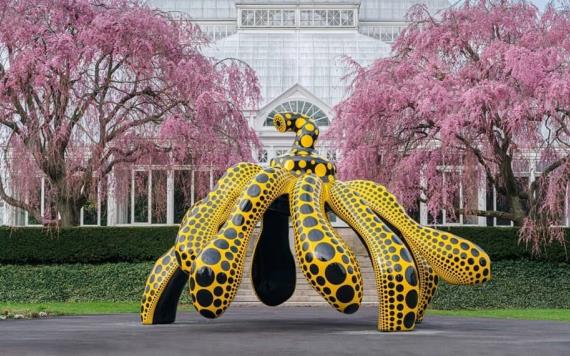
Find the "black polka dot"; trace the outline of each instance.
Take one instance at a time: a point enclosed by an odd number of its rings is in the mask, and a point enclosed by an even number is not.
[[[415,269],[411,266],[410,266],[406,269],[405,274],[406,280],[410,285],[415,286],[417,285],[417,277]]]
[[[315,249],[315,256],[318,260],[323,261],[327,261],[331,260],[334,257],[335,253],[334,247],[329,244],[324,242],[318,244]]]
[[[308,227],[312,227],[316,225],[317,225],[317,220],[315,218],[311,217],[306,217],[303,221],[303,226]]]
[[[216,277],[216,281],[220,284],[224,284],[226,282],[227,278],[226,274],[223,272],[219,272]]]
[[[408,262],[411,262],[412,260],[412,258],[409,252],[406,248],[402,248],[400,252],[400,254],[401,258]]]
[[[213,270],[209,267],[201,267],[196,273],[195,278],[196,276],[196,281],[200,286],[205,287],[211,285],[214,280],[214,274]]]
[[[346,303],[352,300],[354,296],[354,289],[350,286],[345,285],[339,288],[336,293],[336,296],[338,300],[344,303]]]
[[[317,241],[321,240],[324,236],[324,235],[322,232],[322,231],[315,229],[311,230],[310,230],[308,234],[308,238],[312,241]]]
[[[311,202],[312,200],[311,196],[309,194],[305,193],[304,193],[299,196],[299,198],[300,200],[306,202]]]
[[[345,314],[352,314],[356,312],[359,308],[359,305],[355,303],[346,307],[344,311]]]
[[[260,174],[256,177],[256,181],[260,183],[266,183],[269,179],[269,177],[265,174]]]
[[[309,214],[314,212],[314,210],[311,206],[307,204],[303,204],[300,208],[300,212],[304,214]]]
[[[205,317],[209,319],[213,319],[217,316],[214,313],[206,309],[202,309],[204,310],[200,310],[200,314]]]
[[[314,275],[318,274],[319,270],[318,266],[314,264],[313,263],[310,267],[310,272]]]
[[[414,324],[416,318],[415,313],[411,312],[407,314],[406,314],[404,318],[404,326],[407,328],[411,328]]]
[[[325,275],[328,281],[333,284],[341,284],[346,278],[346,272],[344,268],[341,264],[337,263],[332,263],[326,268],[325,273]]]
[[[211,265],[213,265],[219,262],[221,257],[219,252],[212,248],[210,248],[202,252],[201,257],[204,263]]]
[[[412,290],[408,292],[405,298],[407,306],[412,309],[416,307],[418,302],[418,293],[414,290]]]
[[[254,184],[255,185],[250,186],[248,190],[247,191],[248,195],[249,195],[252,197],[256,197],[260,194],[261,190],[261,189],[258,185]]]
[[[221,266],[224,271],[228,271],[230,269],[230,265],[229,262],[225,261],[224,260],[221,264]]]
[[[229,228],[225,230],[224,235],[226,238],[233,239],[237,237],[237,233],[235,229],[231,228]]]
[[[237,226],[241,226],[244,222],[244,217],[240,214],[238,214],[234,216],[232,220],[233,224]]]
[[[215,246],[221,249],[227,249],[229,246],[228,242],[225,240],[221,239],[217,239],[214,243]]]
[[[201,289],[203,290],[198,291],[197,295],[196,296],[197,301],[201,306],[206,307],[210,306],[212,304],[213,298],[212,294],[207,290]]]
[[[214,289],[214,295],[219,297],[220,296],[223,294],[223,288],[219,286]]]
[[[244,212],[248,212],[251,211],[253,205],[251,201],[249,200],[243,200],[240,205],[240,210]]]

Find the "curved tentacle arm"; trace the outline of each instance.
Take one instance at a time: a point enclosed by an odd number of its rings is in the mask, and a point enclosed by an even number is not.
[[[437,275],[427,260],[419,253],[409,246],[416,264],[418,272],[420,287],[420,295],[418,305],[418,311],[416,321],[416,325],[422,322],[426,311],[436,292],[439,279]]]
[[[308,117],[300,114],[283,113],[283,114],[277,113],[274,118],[274,125],[279,132],[284,132],[288,131],[297,133],[293,145],[293,150],[298,149],[304,151],[313,151],[319,135],[319,130],[314,121]]]
[[[413,330],[416,321],[419,293],[417,274],[413,259],[409,251],[400,238],[391,232],[371,209],[367,207],[367,203],[360,198],[351,190],[341,183],[337,182],[330,186],[330,196],[327,202],[338,216],[351,225],[364,241],[369,251],[376,276],[379,304],[378,327],[380,331],[390,331]]]
[[[241,281],[246,253],[251,233],[267,208],[276,198],[288,191],[292,176],[286,170],[269,168],[258,173],[247,186],[232,210],[228,220],[219,231],[205,246],[193,263],[190,272],[190,287],[193,306],[203,316],[209,318],[215,318],[219,316],[227,309],[234,297]]]
[[[404,210],[397,202],[396,198],[383,187],[372,182],[362,181],[354,181],[349,185],[352,189],[357,190],[366,196],[365,200],[372,206],[376,203],[383,213],[382,217],[398,228],[404,235],[408,244],[428,261],[438,275],[447,282],[453,284],[473,284],[485,282],[491,279],[490,257],[479,246],[465,239],[449,233],[422,226],[407,216]]]
[[[416,223],[400,207],[382,198],[386,189],[380,185],[374,183],[374,182],[357,180],[359,181],[353,181],[345,182],[345,185],[357,192],[364,200],[368,202],[368,206],[385,221],[395,228],[403,237],[405,242],[412,238],[415,230],[408,228]],[[418,309],[417,322],[421,322],[423,316],[437,289],[438,277],[433,269],[417,248],[413,245],[408,245],[416,263],[416,267],[418,271],[420,287],[420,295]]]
[[[215,188],[208,194],[206,198],[189,210],[184,219],[179,230],[175,245],[176,253],[176,257],[183,271],[189,274],[192,262],[205,245],[227,219],[231,206],[239,196],[252,177],[260,171],[262,167],[249,163],[240,163],[228,169],[224,175],[218,182]]]
[[[290,196],[290,208],[292,217],[295,240],[295,249],[298,261],[307,280],[317,292],[339,311],[349,314],[356,312],[362,300],[362,279],[358,263],[350,248],[335,232],[324,212],[324,194],[323,183],[316,175],[306,174],[298,179]]]
[[[172,323],[176,315],[176,309],[181,292],[187,281],[187,274],[181,270],[175,257],[174,247],[171,247],[167,252],[156,261],[150,274],[147,279],[141,303],[140,317],[143,324],[157,324]]]

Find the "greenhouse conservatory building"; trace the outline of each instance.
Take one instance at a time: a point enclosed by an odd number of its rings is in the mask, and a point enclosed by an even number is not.
[[[289,149],[293,137],[277,133],[271,120],[275,112],[286,111],[300,112],[311,116],[324,132],[334,119],[333,109],[347,94],[348,57],[362,65],[370,65],[375,59],[389,56],[391,44],[406,25],[405,13],[415,3],[425,3],[433,14],[450,6],[448,0],[429,0],[425,1],[399,0],[147,0],[148,5],[175,15],[180,14],[198,24],[211,40],[211,45],[204,50],[206,55],[218,58],[236,58],[249,64],[257,73],[260,80],[262,100],[256,111],[246,113],[250,124],[258,133],[264,148],[256,157],[260,164],[267,164],[269,160]],[[198,199],[202,193],[191,187],[189,192],[180,192],[177,180],[182,179],[193,182],[199,179],[210,181],[206,184],[214,185],[213,167],[188,167],[175,168],[141,167],[133,170],[130,196],[126,199],[115,199],[112,194],[83,209],[82,224],[90,225],[178,224],[187,206]],[[415,218],[426,224],[511,225],[508,221],[489,221],[485,218],[457,216],[452,219],[443,212],[438,216],[430,216],[424,206],[419,206]],[[0,214],[0,223],[7,225],[34,225],[32,219],[24,212],[2,204]],[[494,192],[482,187],[478,193],[478,208],[484,210],[488,207],[499,208]],[[156,202],[152,199],[165,199],[166,213],[157,217],[152,208]],[[321,155],[336,160],[337,153],[333,147],[319,147]],[[134,184],[135,179],[143,179],[147,184]],[[156,194],[157,189],[162,189],[167,194]],[[460,191],[458,205],[462,205]]]

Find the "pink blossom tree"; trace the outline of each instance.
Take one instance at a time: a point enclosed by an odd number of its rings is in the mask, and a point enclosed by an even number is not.
[[[97,189],[116,168],[128,168],[135,164],[167,164],[186,163],[224,167],[237,161],[251,159],[252,148],[259,143],[241,112],[256,105],[259,95],[258,83],[254,72],[242,63],[231,59],[218,61],[204,56],[199,51],[207,42],[197,27],[183,19],[175,19],[148,8],[142,2],[126,0],[0,0],[0,138],[3,149],[2,169],[5,174],[0,181],[0,197],[10,205],[26,210],[40,222],[49,223],[55,222],[64,226],[79,224],[80,208],[96,195]],[[38,181],[42,176],[46,181],[46,194],[53,209],[45,216],[41,216],[37,191]]]
[[[419,200],[427,203],[428,210],[435,215],[441,208],[452,214],[463,214],[507,219],[522,227],[520,236],[537,250],[545,242],[564,239],[562,231],[552,226],[561,225],[570,176],[570,11],[550,6],[542,13],[533,5],[525,1],[500,1],[482,0],[465,2],[434,17],[422,6],[413,7],[408,14],[411,24],[394,43],[392,57],[378,60],[366,69],[355,64],[351,96],[336,107],[337,117],[328,135],[341,143],[342,154],[341,173],[348,177],[365,177],[389,185],[406,205],[413,206]],[[505,209],[478,209],[476,194],[463,194],[464,208],[458,209],[453,203],[462,185],[464,192],[487,183],[489,191],[495,189],[499,198],[505,201]],[[530,183],[520,177],[534,171],[537,178]]]

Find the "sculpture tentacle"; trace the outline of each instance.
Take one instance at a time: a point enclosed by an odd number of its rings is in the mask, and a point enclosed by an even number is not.
[[[373,182],[367,181],[357,180],[355,181],[344,182],[348,187],[354,190],[369,204],[368,206],[382,219],[393,227],[403,238],[405,243],[410,239],[415,230],[409,228],[415,225],[415,221],[405,213],[404,209],[401,209],[395,200],[391,202],[381,199],[386,189],[382,186]],[[436,273],[419,251],[414,245],[408,245],[414,258],[418,272],[420,287],[420,296],[418,306],[417,322],[421,322],[423,316],[437,289],[438,278]]]
[[[295,249],[298,262],[307,280],[317,292],[321,294],[327,301],[339,311],[349,314],[356,312],[362,299],[362,279],[358,263],[350,248],[336,233],[325,215],[323,183],[316,175],[308,174],[298,178],[290,198],[290,205],[295,241]]]
[[[193,263],[190,272],[190,287],[193,305],[200,314],[208,318],[215,318],[222,314],[227,308],[235,296],[242,277],[246,252],[250,236],[255,226],[273,200],[286,192],[291,176],[286,170],[269,168],[258,173],[245,189],[231,213],[227,221],[220,230],[205,246]]]
[[[192,262],[211,237],[217,232],[220,227],[227,219],[231,206],[239,196],[252,177],[261,170],[261,167],[251,163],[240,163],[228,169],[224,175],[218,182],[216,186],[207,196],[200,205],[196,205],[188,211],[184,219],[179,230],[175,245],[176,251],[176,257],[183,271],[189,273]]]
[[[174,322],[176,314],[177,304],[183,288],[187,280],[187,274],[181,270],[175,257],[174,247],[171,247],[167,252],[156,261],[150,274],[147,279],[141,303],[140,317],[143,324],[162,324]]]
[[[380,201],[391,209],[384,209],[384,218],[389,221],[393,221],[392,225],[401,227],[401,232],[405,234],[406,242],[416,251],[425,258],[439,276],[449,283],[454,284],[473,284],[485,282],[491,279],[490,258],[479,246],[465,239],[449,233],[422,226],[407,216],[403,208],[397,203],[396,198],[383,187],[370,182],[362,181],[356,181],[352,183],[353,190],[358,186],[360,190],[376,201]]]
[[[419,288],[416,268],[411,254],[399,237],[393,234],[357,194],[338,181],[330,187],[330,197],[328,203],[337,215],[351,225],[363,240],[369,251],[376,276],[379,303],[378,328],[382,331],[398,331],[413,330],[416,321],[419,293]]]

